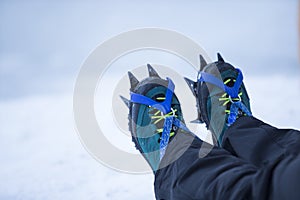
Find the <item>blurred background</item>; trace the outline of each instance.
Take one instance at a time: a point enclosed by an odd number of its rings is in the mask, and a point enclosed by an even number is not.
[[[204,1],[140,1],[134,0],[88,1],[44,1],[31,0],[27,1],[3,0],[0,3],[0,161],[0,199],[154,199],[153,188],[153,178],[151,174],[141,175],[124,174],[105,167],[92,158],[81,144],[76,132],[73,119],[72,98],[74,85],[82,63],[93,49],[106,40],[122,32],[145,27],[157,27],[177,31],[191,38],[204,48],[212,60],[216,60],[216,53],[220,51],[225,59],[234,65],[242,68],[248,90],[252,100],[252,108],[254,115],[278,127],[300,129],[300,71],[298,54],[298,0],[288,0],[220,1],[216,0]]]

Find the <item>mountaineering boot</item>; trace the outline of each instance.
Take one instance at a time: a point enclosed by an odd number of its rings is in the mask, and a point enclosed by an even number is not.
[[[149,75],[150,76],[139,82],[136,77],[130,72],[128,72],[131,87],[130,90],[130,101],[121,96],[122,99],[129,109],[129,113],[128,117],[129,121],[129,129],[131,133],[133,141],[136,147],[150,165],[154,173],[159,169],[159,165],[165,154],[168,144],[177,134],[188,130],[185,126],[179,101],[174,92],[175,85],[169,77],[165,80],[161,78],[151,65],[147,64]]]
[[[195,82],[185,77],[186,81],[196,98],[197,105],[198,117],[194,122],[205,123],[207,128],[212,132],[214,143],[221,146],[224,133],[236,120],[238,118],[242,116],[252,116],[248,95],[245,87],[243,83],[243,76],[241,70],[234,67],[230,64],[225,62],[221,55],[218,52],[218,61],[208,64],[200,54],[200,69],[197,77],[197,81]]]

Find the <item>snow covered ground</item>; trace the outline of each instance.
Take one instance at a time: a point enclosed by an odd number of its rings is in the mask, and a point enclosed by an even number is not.
[[[297,0],[286,1],[284,0],[243,2],[233,1],[195,1],[188,3],[173,1],[160,1],[140,3],[133,1],[98,1],[79,2],[37,1],[0,1],[0,133],[0,199],[8,200],[17,199],[50,199],[154,199],[153,184],[153,176],[149,174],[136,175],[117,172],[98,163],[83,147],[76,132],[73,117],[73,86],[81,64],[95,46],[106,39],[125,31],[140,27],[160,27],[178,31],[192,38],[206,49],[211,58],[215,58],[216,52],[221,51],[225,59],[240,66],[244,73],[246,85],[250,95],[254,115],[275,126],[300,129],[300,68],[298,63],[297,16]]]
[[[153,199],[153,178],[151,174],[136,175],[117,172],[101,165],[88,154],[81,144],[75,130],[72,113],[72,94],[67,95],[35,96],[0,103],[1,114],[0,119],[1,123],[0,132],[0,164],[0,199],[100,199]],[[290,127],[300,129],[300,108],[299,104],[300,94],[300,77],[285,78],[280,76],[266,77],[246,76],[246,82],[252,101],[253,113],[257,116],[274,125],[281,127]]]

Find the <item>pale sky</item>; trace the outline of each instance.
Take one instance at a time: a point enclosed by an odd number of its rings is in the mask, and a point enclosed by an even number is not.
[[[297,0],[257,1],[242,2],[238,1],[157,1],[89,1],[0,1],[0,96],[2,100],[38,94],[44,94],[72,92],[74,83],[82,63],[93,49],[105,40],[125,31],[145,27],[156,27],[165,28],[177,31],[191,38],[200,44],[208,53],[211,58],[215,59],[216,52],[220,52],[231,62],[246,66],[244,71],[249,74],[281,73],[282,75],[293,74],[299,74],[297,41]]]

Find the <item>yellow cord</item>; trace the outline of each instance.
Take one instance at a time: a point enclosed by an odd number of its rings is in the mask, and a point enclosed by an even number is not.
[[[173,114],[177,112],[177,109],[171,109],[173,110],[168,113],[164,115],[163,114],[160,110],[159,110],[152,115],[154,116],[151,116],[151,119],[157,119],[154,122],[154,124],[156,124],[162,120],[166,118],[174,115],[174,117],[178,117],[177,116],[176,114]],[[161,129],[156,129],[157,133],[161,133],[163,132],[163,128],[159,128]],[[157,97],[156,100],[165,100],[165,97]],[[175,132],[170,132],[170,137],[174,136],[175,134]]]
[[[227,93],[224,93],[221,97],[220,99],[219,97],[219,101],[224,101],[223,106],[225,106],[232,100],[236,101],[240,100],[243,93],[241,92],[238,94],[239,98],[234,98],[232,99],[228,97],[226,97],[227,95]],[[229,83],[231,80],[232,79],[228,79],[223,83],[225,84]],[[225,113],[229,114],[230,112],[230,110],[225,110]],[[234,82],[237,80],[233,80]]]

